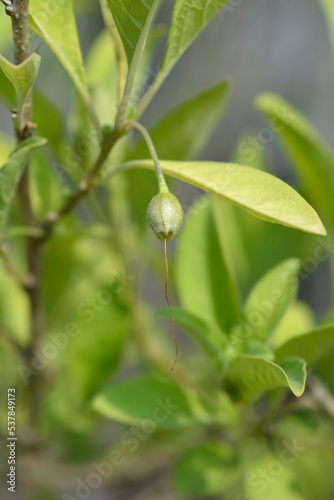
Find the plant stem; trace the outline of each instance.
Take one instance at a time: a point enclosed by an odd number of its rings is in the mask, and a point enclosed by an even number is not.
[[[6,9],[7,14],[11,17],[14,48],[14,52],[15,62],[17,65],[21,63],[30,56],[30,47],[29,24],[29,0],[12,0],[10,10],[8,6]]]
[[[153,142],[146,128],[138,122],[134,121],[135,120],[126,121],[126,125],[131,126],[129,127],[135,128],[140,132],[144,139],[146,143],[153,161],[155,169],[157,179],[159,187],[159,190],[164,190],[168,189],[162,170],[160,164],[157,153],[154,146]]]
[[[31,318],[31,340],[28,350],[27,358],[29,366],[32,367],[34,352],[38,345],[43,332],[42,310],[40,304],[40,276],[41,256],[38,239],[27,236],[26,244],[28,280],[22,284],[29,299]],[[30,56],[29,13],[29,0],[11,0],[10,5],[6,4],[6,13],[11,17],[14,48],[15,63],[20,64]],[[33,212],[29,188],[29,164],[27,164],[20,181],[18,188],[18,194],[21,210],[22,218],[27,226],[36,227],[37,223]],[[41,377],[39,375],[30,378],[30,383],[29,387],[31,400],[30,409],[30,424],[33,430],[37,427],[41,388]],[[22,129],[16,131],[18,144],[32,135],[31,125],[32,109],[31,91],[25,109]]]

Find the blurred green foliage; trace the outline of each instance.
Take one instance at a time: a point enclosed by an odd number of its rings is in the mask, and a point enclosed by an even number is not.
[[[334,333],[333,310],[318,326],[311,308],[298,297],[298,283],[313,274],[327,259],[334,266],[333,179],[334,153],[304,117],[277,95],[261,94],[254,103],[276,134],[299,180],[296,191],[272,175],[266,154],[258,150],[245,162],[243,130],[233,163],[195,162],[224,112],[231,86],[227,79],[194,96],[152,126],[150,132],[165,174],[194,186],[194,195],[170,263],[170,282],[175,303],[174,312],[180,340],[180,358],[175,371],[171,371],[173,344],[163,333],[171,328],[168,308],[155,309],[148,295],[147,281],[152,280],[156,302],[162,305],[164,272],[163,251],[145,222],[145,209],[158,189],[146,143],[126,129],[99,171],[98,186],[61,219],[42,248],[40,305],[44,322],[43,335],[27,366],[27,354],[34,333],[27,295],[16,279],[28,271],[25,250],[34,227],[24,226],[16,194],[19,180],[30,157],[29,188],[33,210],[41,232],[75,192],[112,134],[125,102],[125,118],[139,119],[165,78],[190,44],[227,2],[176,0],[171,27],[149,26],[159,2],[101,1],[105,25],[83,60],[74,14],[95,11],[90,2],[65,0],[54,9],[39,0],[31,0],[31,28],[43,39],[72,79],[74,98],[65,116],[37,85],[33,91],[34,120],[39,134],[15,147],[12,138],[0,135],[0,222],[1,238],[0,339],[1,392],[5,394],[10,383],[21,397],[17,410],[18,429],[29,458],[29,413],[33,405],[28,388],[33,379],[41,384],[38,425],[40,441],[34,459],[41,471],[47,447],[47,461],[55,474],[60,463],[68,472],[67,487],[50,485],[43,474],[24,473],[25,498],[71,498],[79,464],[102,463],[113,452],[118,473],[137,457],[141,463],[151,462],[172,471],[173,497],[236,499],[333,500],[334,412]],[[0,98],[7,107],[15,106],[14,88],[0,71]],[[0,16],[0,50],[5,53],[9,47],[10,27],[3,12]],[[166,45],[161,67],[153,75],[149,72],[162,41]],[[0,420],[6,430],[6,406],[1,405]],[[325,11],[333,15],[330,2],[322,1]],[[25,471],[33,471],[35,462],[28,466],[23,457]],[[327,236],[317,211],[326,225]]]

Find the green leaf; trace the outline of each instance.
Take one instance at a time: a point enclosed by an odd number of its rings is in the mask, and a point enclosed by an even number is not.
[[[64,234],[54,235],[45,249],[44,256],[45,267],[42,299],[43,305],[47,312],[47,326],[50,330],[59,328],[59,321],[63,324],[70,320],[74,313],[82,303],[86,303],[86,309],[90,309],[89,299],[105,288],[112,287],[113,282],[118,280],[120,289],[128,285],[132,278],[125,273],[121,263],[116,255],[115,247],[110,238],[110,234],[106,225],[102,226],[95,225],[78,230],[69,217],[67,221],[67,230]],[[56,260],[60,264],[57,266],[52,265]],[[86,272],[89,266],[90,272]]]
[[[268,272],[254,287],[247,299],[242,316],[239,320],[237,325],[232,332],[232,337],[238,339],[242,342],[257,340],[267,342],[284,316],[288,308],[295,298],[297,289],[297,276],[300,265],[299,259],[289,259]]]
[[[0,18],[0,51],[3,52],[7,47],[9,45],[12,38],[11,21],[9,16],[1,15]]]
[[[209,22],[219,11],[228,0],[177,0],[175,5],[171,27],[168,39],[166,52],[162,67],[162,73],[168,73],[188,47],[205,27]]]
[[[0,54],[0,65],[3,71],[14,87],[16,95],[17,107],[17,117],[14,121],[16,125],[16,130],[22,130],[23,126],[23,113],[25,104],[30,91],[37,77],[39,70],[41,60],[40,56],[34,53],[19,65],[12,64],[2,56]]]
[[[176,465],[174,472],[174,481],[177,492],[181,495],[189,497],[200,497],[202,498],[219,494],[230,488],[239,478],[241,474],[241,465],[240,460],[234,448],[224,443],[208,443],[208,444],[191,449],[186,452]]]
[[[175,322],[183,328],[203,351],[219,376],[222,372],[223,354],[228,342],[227,339],[222,332],[215,330],[214,327],[208,324],[200,318],[179,307],[173,307]],[[170,312],[168,308],[164,308],[157,311],[155,314],[158,317],[170,320]]]
[[[94,106],[102,124],[108,123],[113,124],[116,115],[117,93],[117,77],[118,73],[116,51],[109,32],[105,30],[98,35],[91,46],[87,56],[86,65],[87,78]]]
[[[283,261],[293,256],[297,257],[302,261],[308,262],[309,256],[314,254],[315,249],[319,246],[318,238],[314,235],[275,224],[271,224],[254,217],[245,210],[241,210],[237,207],[226,203],[222,203],[216,198],[215,211],[215,218],[222,245],[228,262],[238,285],[238,289],[242,297],[247,297],[254,285],[271,269]],[[307,272],[303,275],[303,267],[302,266],[301,278],[306,277]],[[308,327],[301,331],[308,331]]]
[[[108,418],[128,424],[142,424],[146,419],[151,421],[153,426],[157,428],[179,428],[192,427],[210,421],[211,417],[204,408],[201,402],[191,390],[186,390],[175,384],[150,377],[141,376],[110,387],[100,392],[93,400],[93,408],[104,416]]]
[[[278,348],[275,353],[276,358],[278,361],[289,356],[297,355],[302,357],[309,364],[315,364],[321,358],[334,349],[334,323],[314,330],[303,335],[299,335],[296,337],[289,340]]]
[[[159,158],[167,160],[176,160],[181,161],[195,159],[200,152],[207,141],[224,110],[229,93],[230,87],[230,81],[226,79],[221,82],[190,99],[166,116],[156,125],[150,130],[150,134],[157,151]],[[135,159],[150,158],[145,141],[140,140],[135,147],[130,153],[127,159]]]
[[[190,312],[216,328],[218,326],[224,331],[229,331],[239,313],[238,300],[236,291],[220,245],[212,211],[212,200],[203,197],[199,202],[194,205],[188,215],[179,239],[176,266],[176,281],[177,289],[182,305]]]
[[[280,366],[268,360],[258,357],[247,355],[238,355],[230,364],[227,373],[227,378],[230,385],[242,399],[248,402],[256,397],[266,390],[281,387],[289,387],[296,397],[300,397],[304,392],[306,376],[306,365],[304,360],[296,357],[285,360]]]
[[[144,47],[140,57],[140,60],[136,72],[134,83],[134,90],[130,104],[135,108],[149,84],[148,82],[152,76],[150,69],[154,67],[156,54],[159,46],[165,39],[168,32],[169,26],[162,24],[155,24],[150,27]]]
[[[80,314],[73,315],[70,321],[59,326],[57,331],[47,337],[48,343],[58,348],[58,355],[55,360],[59,373],[52,394],[51,402],[53,410],[60,420],[69,428],[77,430],[80,424],[84,427],[91,414],[89,402],[104,382],[110,378],[117,368],[126,338],[131,329],[128,312],[118,307],[116,303],[110,300],[106,307],[98,299],[98,294],[95,294],[97,309],[94,309],[84,302],[79,302]],[[68,384],[69,379],[72,383]]]
[[[74,10],[72,0],[62,0],[61,4],[55,8],[53,0],[30,0],[30,23],[31,27],[47,44],[55,54],[70,76],[80,95],[94,126],[99,130],[99,122],[91,105],[83,63]]]
[[[173,67],[189,46],[212,19],[227,2],[229,0],[177,0],[174,7],[173,17],[165,55],[160,72],[143,99],[142,104],[139,108],[137,118],[140,116]]]
[[[299,112],[288,103],[274,94],[262,94],[256,100],[256,108],[264,114],[270,122],[302,183],[305,195],[316,208],[327,224],[333,225],[334,215],[333,195],[334,189],[334,154],[312,126]]]
[[[64,152],[65,134],[65,118],[61,111],[40,89],[35,87],[33,90],[33,112],[34,120],[38,125],[38,131],[43,137],[47,137],[49,146],[55,151],[58,156],[62,156]]]
[[[1,100],[7,104],[12,108],[15,106],[15,91],[12,84],[11,83],[2,71],[0,71],[0,94]]]
[[[159,2],[159,0],[139,0],[135,2],[132,0],[108,0],[109,6],[115,23],[123,43],[128,62],[129,68],[137,52],[140,54],[145,43],[148,30]]]
[[[6,161],[9,155],[14,148],[15,146],[15,140],[12,136],[8,136],[2,133],[0,133],[0,165],[3,165]]]
[[[291,187],[279,179],[267,173],[255,169],[234,164],[211,162],[182,162],[162,161],[161,166],[165,174],[179,179],[211,193],[226,202],[242,207],[256,217],[271,222],[279,223],[286,226],[295,228],[303,231],[323,235],[327,233],[315,210]],[[152,161],[143,160],[125,163],[123,168],[155,168]]]
[[[59,182],[47,158],[38,151],[37,151],[32,159],[30,163],[30,182],[31,196],[33,208],[39,219],[43,220],[49,212],[54,210],[57,207],[61,205],[62,199],[62,194],[60,189]]]
[[[0,291],[0,308],[1,326],[5,325],[8,332],[12,334],[16,341],[21,345],[28,346],[30,342],[31,320],[29,302],[27,295],[21,286],[7,273],[2,264],[0,267],[0,280],[1,284]],[[4,367],[5,366],[1,365],[3,371]],[[12,307],[14,303],[16,307]],[[14,368],[17,372],[17,367]]]
[[[259,357],[267,359],[271,361],[274,361],[275,357],[274,352],[264,343],[260,341],[250,341],[247,347],[247,354],[249,354],[253,356]]]
[[[332,1],[333,0],[319,0],[322,7],[324,11],[325,18],[328,26],[329,33],[331,40],[333,52],[333,57],[334,55],[334,5]]]
[[[0,170],[0,240],[4,235],[5,227],[11,202],[12,202],[16,192],[18,184],[24,169],[30,155],[35,149],[46,143],[46,139],[38,137],[32,137],[34,138],[27,139],[12,152],[7,161]]]
[[[270,340],[270,346],[275,349],[292,338],[302,335],[306,332],[315,328],[315,319],[313,311],[308,305],[301,301],[297,301],[290,307]]]

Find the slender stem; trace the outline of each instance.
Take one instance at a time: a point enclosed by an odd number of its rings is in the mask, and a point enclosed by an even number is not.
[[[162,170],[160,164],[157,153],[154,146],[153,142],[146,128],[138,122],[134,121],[135,120],[126,121],[126,125],[131,126],[129,127],[135,128],[141,133],[146,143],[153,161],[154,163],[156,175],[159,187],[160,190],[164,190],[168,189]]]
[[[12,23],[12,28],[14,47],[14,52],[15,62],[17,65],[21,63],[30,56],[30,47],[29,24],[29,0],[11,0],[11,6],[6,7],[7,14],[10,15]]]

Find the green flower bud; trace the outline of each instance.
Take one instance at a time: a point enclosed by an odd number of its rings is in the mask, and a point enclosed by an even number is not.
[[[159,239],[166,239],[168,240],[174,238],[177,234],[182,224],[183,218],[183,210],[181,205],[177,198],[167,190],[162,190],[152,199],[148,207],[146,215],[149,224]]]
[[[110,124],[104,124],[102,127],[102,133],[104,137],[108,137],[112,132],[113,128]]]

